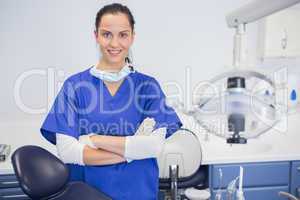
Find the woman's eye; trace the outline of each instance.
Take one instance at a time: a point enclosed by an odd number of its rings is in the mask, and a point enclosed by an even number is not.
[[[112,35],[108,32],[104,32],[106,33],[102,33],[102,35],[104,38],[108,38]]]
[[[128,36],[128,34],[126,33],[120,33],[120,37],[123,38],[127,38]]]

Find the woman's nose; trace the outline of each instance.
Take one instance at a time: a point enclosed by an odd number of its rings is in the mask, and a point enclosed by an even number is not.
[[[118,38],[116,37],[112,37],[112,38],[110,42],[110,46],[115,47],[117,47],[119,43]]]

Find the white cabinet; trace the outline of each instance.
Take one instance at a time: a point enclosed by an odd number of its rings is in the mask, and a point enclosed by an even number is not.
[[[296,4],[296,6],[286,9],[271,15],[261,20],[258,24],[258,54],[260,59],[267,58],[290,57],[300,57],[300,6]]]

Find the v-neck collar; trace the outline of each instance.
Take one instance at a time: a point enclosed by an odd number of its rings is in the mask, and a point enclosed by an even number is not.
[[[121,95],[125,93],[125,89],[128,87],[126,87],[128,84],[128,78],[132,78],[132,76],[130,76],[134,73],[130,73],[129,75],[125,77],[120,85],[114,95],[111,94],[107,86],[103,80],[99,79],[100,85],[101,83],[101,88],[103,88],[103,92],[108,101],[116,99]]]
[[[120,84],[116,90],[114,94],[112,94],[108,87],[108,85],[102,80],[103,87],[109,95],[110,98],[114,98],[115,97],[121,92],[122,92],[121,90],[124,84],[125,84],[126,78],[127,77],[125,77]]]

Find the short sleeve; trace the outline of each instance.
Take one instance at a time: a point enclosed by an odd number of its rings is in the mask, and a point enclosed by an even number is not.
[[[51,143],[56,144],[56,140],[55,133],[65,134],[77,138],[79,137],[78,120],[76,97],[72,82],[67,80],[64,83],[53,104],[51,109],[47,115],[44,121],[40,130],[43,136]]]
[[[182,125],[182,123],[173,108],[172,108],[166,104],[166,98],[158,82],[154,78],[149,81],[147,81],[145,88],[144,94],[146,98],[143,111],[144,117],[154,118],[156,122],[155,128],[167,127],[167,133],[166,137],[170,136],[178,130]]]

